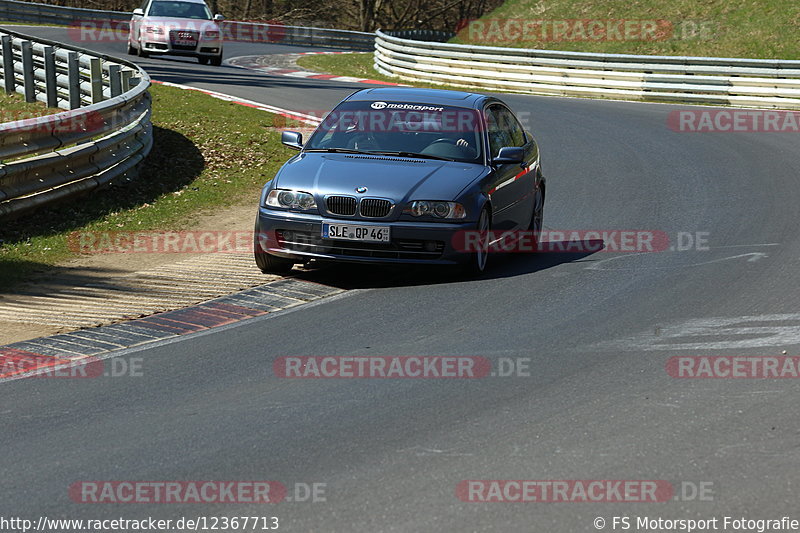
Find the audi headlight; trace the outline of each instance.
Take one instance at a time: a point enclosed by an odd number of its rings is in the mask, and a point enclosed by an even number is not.
[[[268,193],[266,201],[266,206],[288,209],[312,210],[317,208],[314,196],[306,192],[283,189],[274,189]]]
[[[220,32],[216,30],[210,30],[204,32],[204,37],[207,39],[218,39],[220,35]]]
[[[462,219],[466,217],[466,211],[462,205],[456,202],[434,201],[419,200],[411,202],[403,212],[416,217],[425,216],[432,216],[436,218],[447,219]]]

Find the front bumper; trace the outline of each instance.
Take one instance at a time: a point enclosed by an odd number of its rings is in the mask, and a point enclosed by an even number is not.
[[[460,264],[468,260],[468,254],[454,249],[452,239],[457,232],[475,229],[475,222],[454,223],[403,221],[387,221],[327,218],[317,214],[308,214],[274,210],[260,207],[256,228],[262,250],[276,256],[297,261],[312,259],[369,263],[405,263],[451,265]],[[322,222],[349,222],[362,225],[390,226],[391,238],[390,243],[370,243],[322,238]]]
[[[201,57],[215,57],[221,55],[222,51],[222,39],[199,39],[195,47],[173,45],[168,36],[147,35],[143,38],[142,45],[145,52],[152,54],[165,54],[182,56]]]

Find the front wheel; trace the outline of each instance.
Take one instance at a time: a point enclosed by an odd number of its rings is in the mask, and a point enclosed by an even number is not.
[[[208,62],[209,58],[204,56],[200,56],[196,59],[198,59],[199,64],[204,65],[208,64]]]
[[[141,58],[147,58],[150,56],[149,55],[144,49],[143,43],[140,40],[138,43],[137,55]]]
[[[259,237],[262,234],[256,229],[254,236],[254,257],[257,267],[265,274],[284,274],[290,271],[295,264],[291,261],[276,257],[269,254],[263,250]]]
[[[476,276],[486,272],[489,252],[489,245],[491,226],[491,214],[487,208],[483,208],[480,214],[476,228],[478,233],[478,237],[475,251],[469,253],[469,260],[463,267],[464,274]]]
[[[222,54],[218,55],[220,56],[211,57],[211,65],[214,66],[221,66],[222,62]]]
[[[534,239],[537,244],[539,243],[541,237],[541,233],[543,229],[543,220],[544,198],[544,194],[540,188],[536,193],[534,202],[532,218],[528,229],[534,233]]]
[[[127,45],[127,54],[130,55],[134,55],[136,54],[136,50],[133,46],[130,40],[128,40]]]

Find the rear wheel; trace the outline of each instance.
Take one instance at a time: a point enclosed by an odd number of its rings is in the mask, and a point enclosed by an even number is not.
[[[295,264],[291,261],[273,256],[263,250],[259,237],[261,234],[257,227],[254,236],[254,256],[257,267],[265,274],[283,274],[289,272]]]

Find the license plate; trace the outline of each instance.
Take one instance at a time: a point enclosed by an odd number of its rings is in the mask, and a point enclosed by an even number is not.
[[[390,242],[390,226],[384,226],[360,225],[345,223],[322,223],[322,238],[327,239],[334,239],[373,242]]]
[[[174,39],[172,44],[179,46],[195,46],[197,43],[197,41],[193,39]]]

